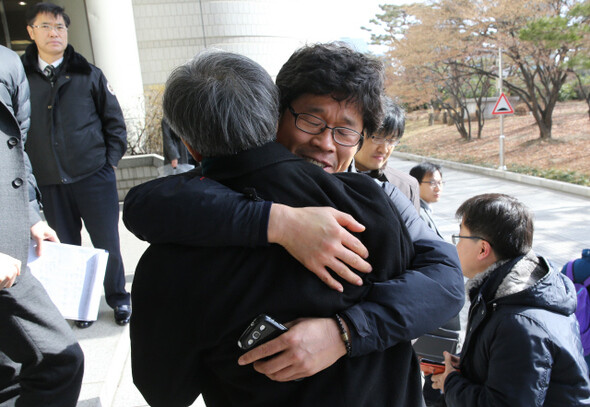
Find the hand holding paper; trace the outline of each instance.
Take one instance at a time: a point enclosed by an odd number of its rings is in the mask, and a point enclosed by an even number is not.
[[[60,243],[56,233],[51,227],[49,227],[47,223],[43,221],[39,221],[34,225],[30,228],[31,238],[36,242],[36,255],[41,257],[43,244],[41,243],[46,240]]]

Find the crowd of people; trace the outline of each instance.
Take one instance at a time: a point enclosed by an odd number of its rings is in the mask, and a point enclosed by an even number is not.
[[[7,92],[0,93],[1,133],[5,140],[0,176],[0,401],[20,406],[76,406],[84,370],[84,356],[69,326],[26,266],[29,241],[32,237],[40,255],[45,239],[79,245],[82,221],[95,247],[110,251],[103,289],[117,325],[130,324],[133,382],[151,406],[187,406],[202,394],[207,406],[445,406],[590,405],[590,381],[576,317],[576,293],[572,281],[531,249],[534,227],[531,212],[515,198],[501,194],[481,194],[464,201],[456,211],[460,231],[447,242],[437,228],[431,206],[440,199],[444,185],[442,167],[430,162],[419,163],[407,174],[388,165],[388,159],[405,132],[405,111],[385,93],[383,63],[342,43],[312,44],[295,51],[273,80],[261,65],[240,54],[207,49],[173,71],[164,88],[162,126],[167,162],[174,171],[182,164],[197,165],[194,170],[152,180],[131,190],[125,200],[123,219],[128,230],[151,244],[137,265],[131,293],[127,293],[118,233],[118,203],[114,170],[126,149],[126,131],[121,108],[103,73],[67,44],[70,19],[61,6],[37,2],[28,15],[27,28],[32,42],[21,58],[2,46],[0,73]],[[457,320],[467,294],[470,306],[465,338],[460,355],[445,353],[443,371],[425,379],[411,342]],[[269,315],[284,325],[286,331],[244,352],[235,343],[257,315]],[[89,328],[93,321],[74,321],[79,329]],[[589,254],[573,266],[581,273]],[[271,326],[260,325],[253,341]],[[175,304],[173,312],[161,304]]]

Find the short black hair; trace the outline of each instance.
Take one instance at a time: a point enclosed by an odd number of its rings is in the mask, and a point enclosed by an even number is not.
[[[526,206],[512,196],[496,193],[489,193],[475,196],[467,200],[457,209],[456,214],[457,219],[461,220],[464,226],[468,228],[472,235],[481,237],[490,243],[498,260],[511,259],[525,254],[531,250],[534,230],[533,216]]]
[[[44,13],[53,14],[56,18],[61,15],[67,28],[70,24],[70,18],[65,12],[64,8],[55,4],[46,2],[40,2],[42,3],[37,3],[28,9],[26,13],[26,20],[28,25],[32,25],[34,22],[38,14]]]
[[[383,100],[384,117],[381,125],[376,132],[377,135],[387,138],[401,139],[405,130],[405,112],[403,108],[389,97],[385,96]]]
[[[369,135],[374,133],[380,125],[383,117],[382,97],[384,86],[384,71],[382,62],[354,50],[348,45],[342,42],[334,42],[305,46],[295,51],[281,69],[276,77],[276,81],[280,94],[280,109],[281,115],[294,100],[304,94],[323,95],[329,95],[338,101],[344,101],[357,104],[363,119],[363,127]]]
[[[442,168],[440,165],[430,162],[423,162],[413,167],[410,171],[409,174],[418,180],[419,183],[421,183],[424,177],[428,174],[433,174],[437,171],[442,175]]]

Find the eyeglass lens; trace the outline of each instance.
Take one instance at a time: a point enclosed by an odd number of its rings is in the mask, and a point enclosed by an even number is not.
[[[394,146],[398,144],[400,140],[399,139],[387,138],[372,136],[370,138],[373,143],[377,145],[381,145],[385,144],[389,146]]]
[[[353,146],[357,145],[362,137],[361,133],[345,127],[336,127],[332,128],[328,126],[326,122],[319,118],[313,115],[305,113],[297,113],[291,108],[289,109],[295,118],[295,126],[299,129],[307,133],[315,135],[321,134],[326,129],[331,129],[332,135],[335,142],[344,146]]]
[[[67,27],[65,25],[57,24],[59,25],[42,24],[42,25],[35,26],[37,25],[32,25],[33,28],[38,28],[46,32],[50,32],[54,30],[59,33],[63,33],[63,32],[67,31]]]

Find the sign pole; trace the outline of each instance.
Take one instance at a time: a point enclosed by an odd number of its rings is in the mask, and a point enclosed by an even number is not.
[[[500,164],[498,169],[503,170],[507,169],[504,162],[504,143],[505,139],[503,125],[503,113],[500,117],[500,125],[499,148],[499,154]],[[502,85],[503,87],[502,80],[502,50],[500,46],[499,51],[499,92],[501,96],[503,92]]]

